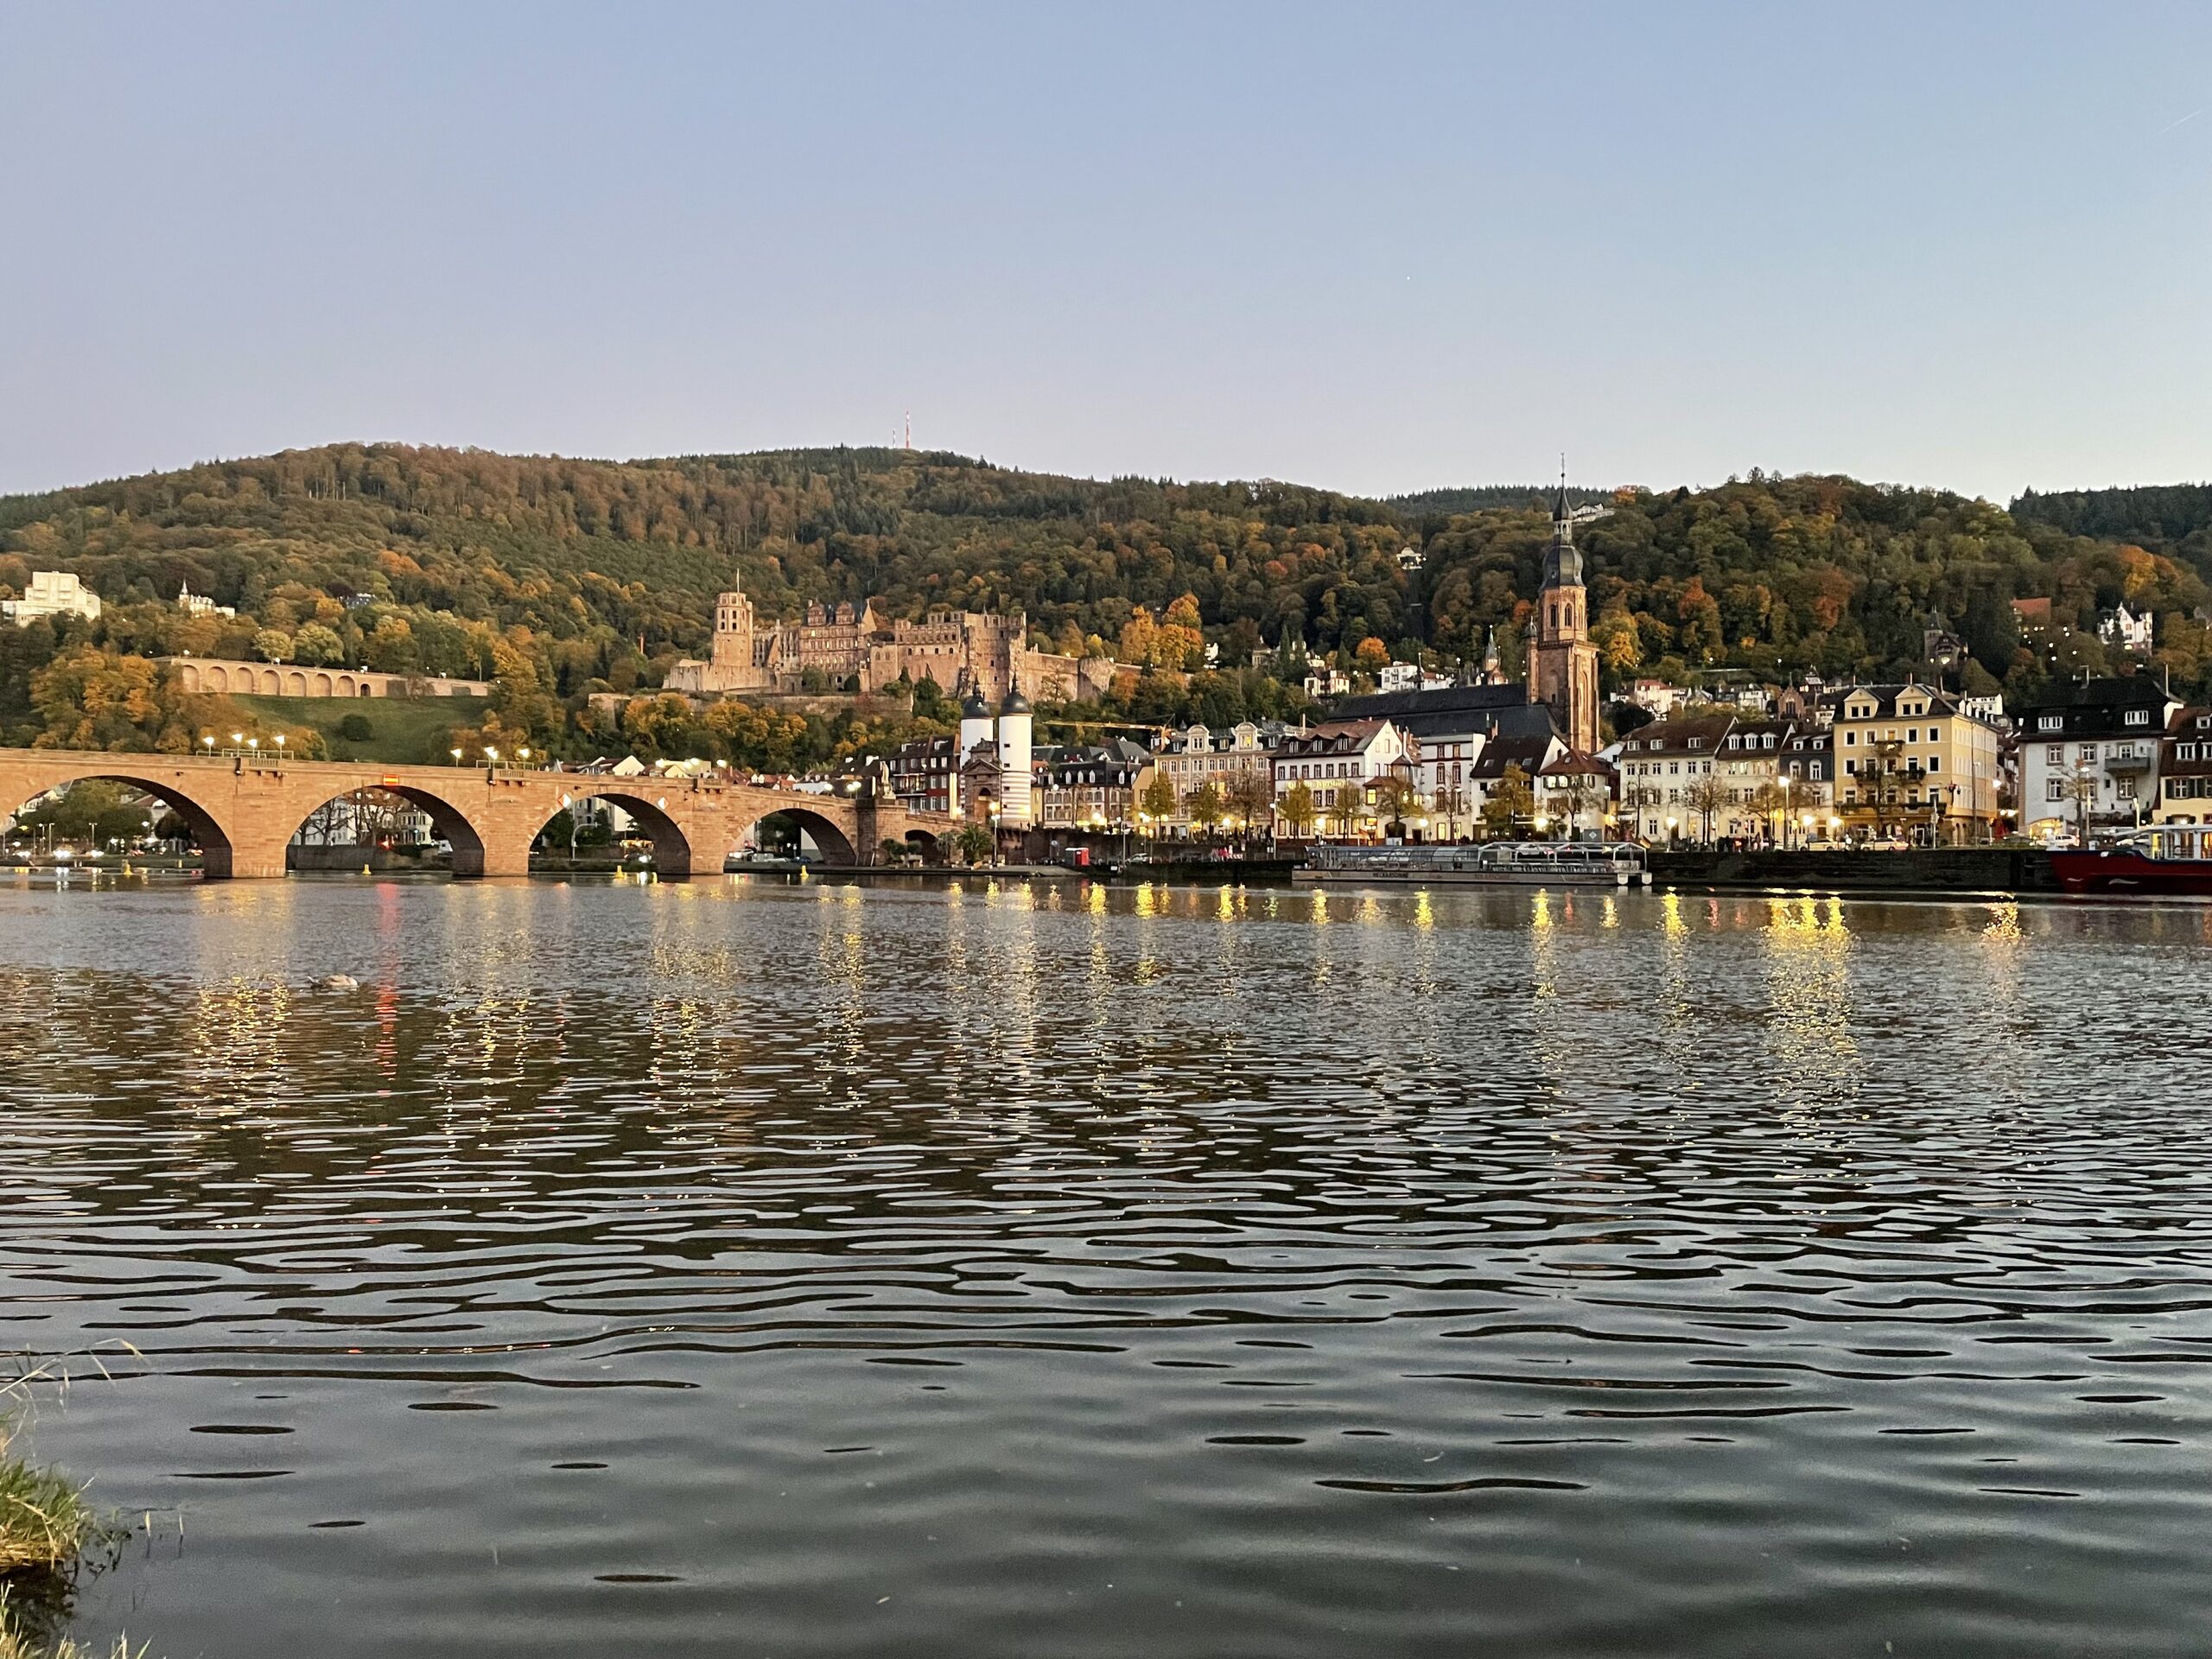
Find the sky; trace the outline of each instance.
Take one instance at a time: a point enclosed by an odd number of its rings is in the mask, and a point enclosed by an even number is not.
[[[1081,477],[1277,478],[1365,493],[1548,478],[1563,452],[1578,483],[1705,484],[1750,470],[1834,472],[1985,494],[2212,476],[2212,7],[2199,5],[40,5],[0,0],[0,491],[28,490],[346,439],[620,458],[893,440],[911,410],[915,444]]]

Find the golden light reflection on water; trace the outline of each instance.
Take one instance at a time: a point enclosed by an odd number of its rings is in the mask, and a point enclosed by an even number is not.
[[[1768,899],[1759,936],[1767,955],[1768,1043],[1777,1092],[1789,1105],[1799,1108],[1840,1103],[1856,1093],[1860,1058],[1852,1027],[1853,1007],[1850,977],[1853,941],[1841,899],[1801,897]]]

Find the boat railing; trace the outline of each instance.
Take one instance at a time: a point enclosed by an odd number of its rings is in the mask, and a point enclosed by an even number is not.
[[[1461,873],[1554,872],[1562,874],[1605,874],[1635,875],[1644,868],[1643,849],[1631,842],[1497,842],[1384,845],[1319,843],[1309,849],[1307,862],[1316,869],[1350,872]]]

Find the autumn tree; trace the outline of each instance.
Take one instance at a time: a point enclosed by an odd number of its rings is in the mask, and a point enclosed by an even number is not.
[[[1317,819],[1318,810],[1312,789],[1303,780],[1293,782],[1284,793],[1275,809],[1277,817],[1289,827],[1294,836],[1300,839],[1307,838]]]
[[[1194,826],[1210,837],[1218,827],[1228,812],[1225,792],[1218,780],[1209,779],[1190,795],[1187,804],[1188,814]]]
[[[344,643],[337,632],[320,622],[309,622],[298,629],[292,639],[292,660],[305,665],[326,665],[341,662],[346,655]]]
[[[1176,814],[1179,803],[1173,784],[1164,772],[1156,769],[1140,791],[1137,803],[1140,814],[1149,821],[1153,833],[1156,836]]]
[[[32,677],[29,699],[43,726],[34,741],[40,747],[187,753],[193,747],[193,735],[184,720],[172,677],[153,662],[86,645],[66,652]]]
[[[1255,834],[1271,833],[1274,806],[1271,773],[1247,768],[1233,775],[1226,787],[1227,804],[1230,813],[1243,823],[1247,840]]]
[[[1517,763],[1509,763],[1497,784],[1491,789],[1479,810],[1485,836],[1491,839],[1510,838],[1516,823],[1531,818],[1534,810],[1534,793],[1529,772]]]

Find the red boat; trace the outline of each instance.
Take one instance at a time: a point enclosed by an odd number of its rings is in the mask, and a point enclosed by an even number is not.
[[[2120,837],[2107,846],[2091,850],[2060,850],[2050,853],[2054,873],[2066,892],[2072,895],[2113,897],[2212,897],[2212,826],[2175,824],[2144,829]]]

